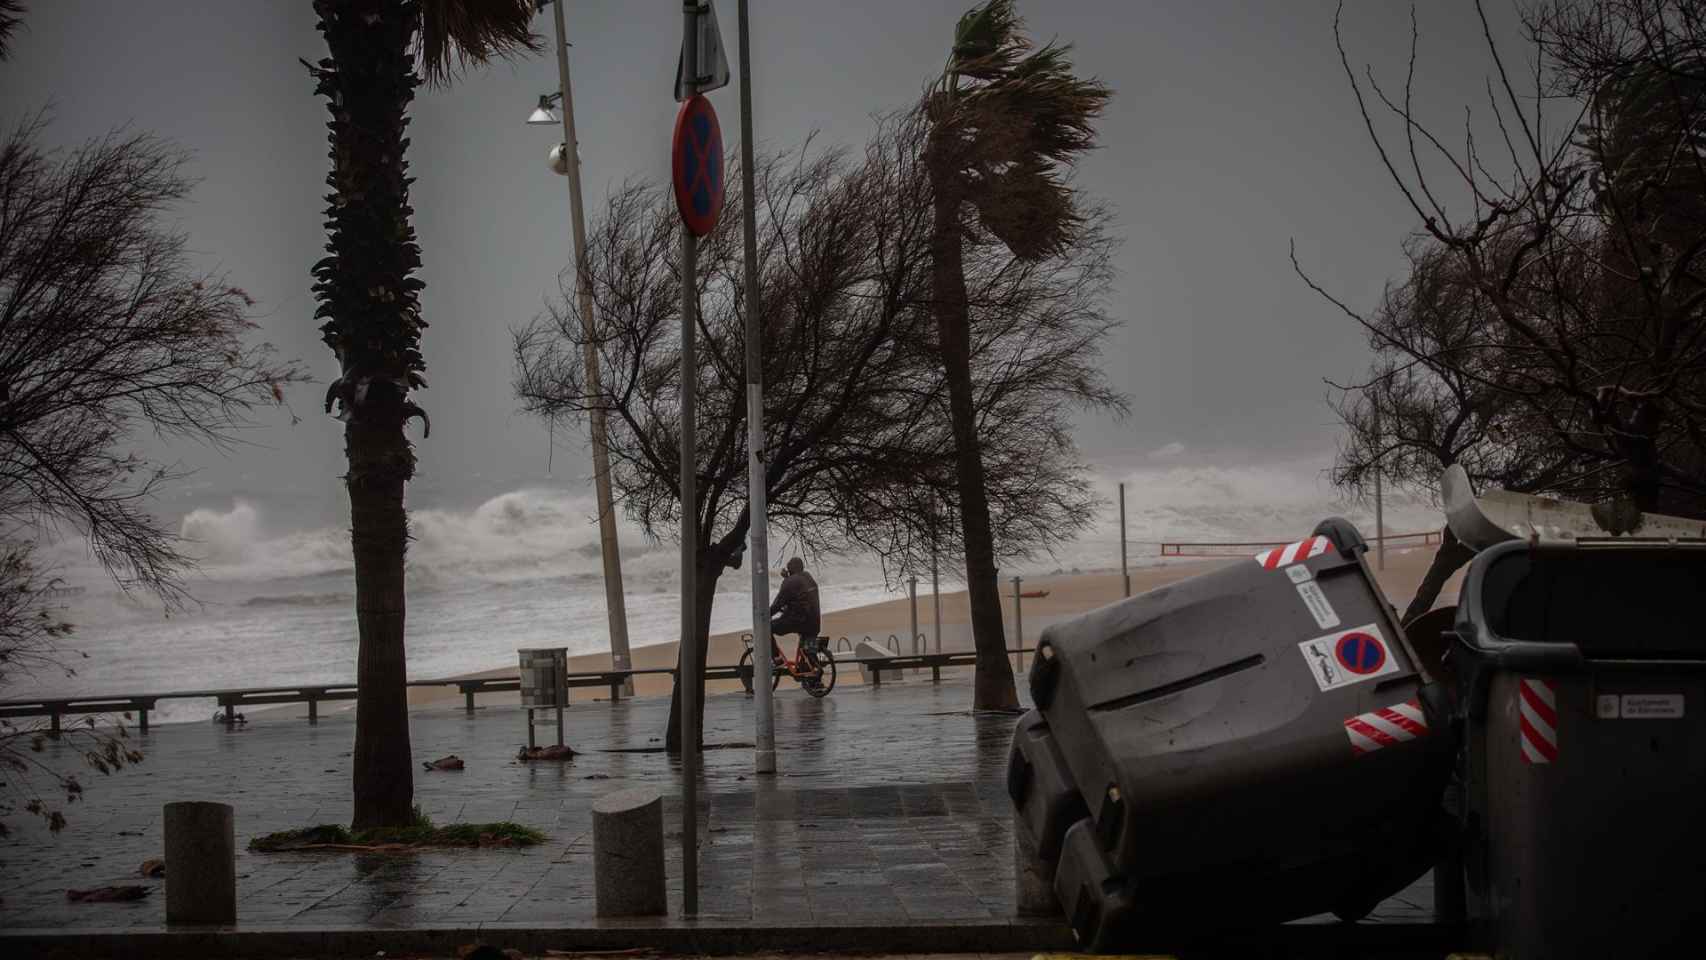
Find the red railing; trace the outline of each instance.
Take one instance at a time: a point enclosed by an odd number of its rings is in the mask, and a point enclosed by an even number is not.
[[[1271,541],[1223,542],[1160,542],[1160,555],[1164,557],[1212,557],[1235,556],[1243,552],[1253,552],[1287,545],[1291,540]],[[1383,540],[1388,547],[1423,546],[1440,544],[1441,531],[1429,531],[1386,535],[1378,538],[1368,538],[1371,546]]]

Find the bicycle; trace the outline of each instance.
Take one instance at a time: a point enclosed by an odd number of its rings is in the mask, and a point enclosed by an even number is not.
[[[828,648],[829,637],[823,636],[808,638],[800,636],[793,659],[779,653],[773,660],[772,689],[777,689],[783,675],[791,676],[809,694],[815,698],[827,696],[834,686],[836,678],[836,666],[833,654]],[[737,669],[746,694],[751,695],[754,689],[755,662],[751,636],[745,636],[744,640],[747,646],[740,658]]]

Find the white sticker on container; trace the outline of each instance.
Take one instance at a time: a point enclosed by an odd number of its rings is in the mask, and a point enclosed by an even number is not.
[[[1684,717],[1685,699],[1682,694],[1627,694],[1621,696],[1620,711],[1622,719],[1675,719]]]
[[[1596,718],[1601,719],[1618,719],[1620,715],[1620,699],[1618,695],[1612,694],[1601,694],[1596,697]]]
[[[1322,629],[1329,629],[1340,625],[1341,621],[1336,612],[1317,583],[1312,580],[1297,584],[1296,588],[1304,604]]]
[[[1301,584],[1312,579],[1312,574],[1307,565],[1299,563],[1286,567],[1285,571],[1292,582]]]
[[[1389,648],[1378,626],[1373,623],[1301,642],[1298,647],[1320,690],[1326,691],[1399,672],[1400,668],[1396,657]]]

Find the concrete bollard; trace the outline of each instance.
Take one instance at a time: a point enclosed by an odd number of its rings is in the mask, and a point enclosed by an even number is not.
[[[1012,822],[1013,837],[1016,913],[1021,916],[1057,916],[1061,913],[1053,886],[1053,864],[1042,860],[1037,856],[1035,846],[1021,817],[1016,812]]]
[[[611,793],[595,801],[592,812],[595,885],[595,912],[597,917],[617,917],[663,915],[667,913],[664,860],[662,797],[656,789],[637,788]]]
[[[233,808],[227,804],[211,802],[175,802],[164,805],[164,850],[166,862],[166,918],[168,923],[231,923],[236,921],[235,851]]]

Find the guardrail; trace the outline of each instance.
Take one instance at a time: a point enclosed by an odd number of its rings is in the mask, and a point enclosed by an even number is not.
[[[235,724],[236,708],[243,706],[307,703],[309,723],[317,723],[319,702],[351,700],[359,695],[356,683],[339,684],[309,684],[266,687],[23,699],[0,701],[0,718],[49,716],[51,733],[60,733],[63,716],[131,712],[137,713],[139,730],[148,731],[148,714],[161,700],[214,699],[223,712],[222,723]],[[881,671],[931,667],[933,682],[939,682],[941,668],[976,664],[976,651],[840,659],[838,662],[865,666],[871,673],[873,687],[880,684]],[[478,694],[519,691],[519,676],[497,677],[407,681],[407,687],[455,687],[464,695],[466,712],[473,714]],[[568,688],[609,687],[612,702],[621,700],[624,683],[633,676],[675,674],[676,668],[641,668],[637,669],[568,673]],[[706,667],[705,677],[711,680],[739,680],[750,676],[751,667],[732,664]],[[1025,650],[1011,650],[1007,653],[1023,656]]]
[[[1294,541],[1288,540],[1271,541],[1225,542],[1160,542],[1160,557],[1219,557],[1236,556],[1243,551],[1255,551],[1285,546]],[[1441,542],[1441,531],[1436,530],[1388,535],[1366,539],[1371,546],[1383,541],[1390,546],[1419,546],[1436,545]]]

